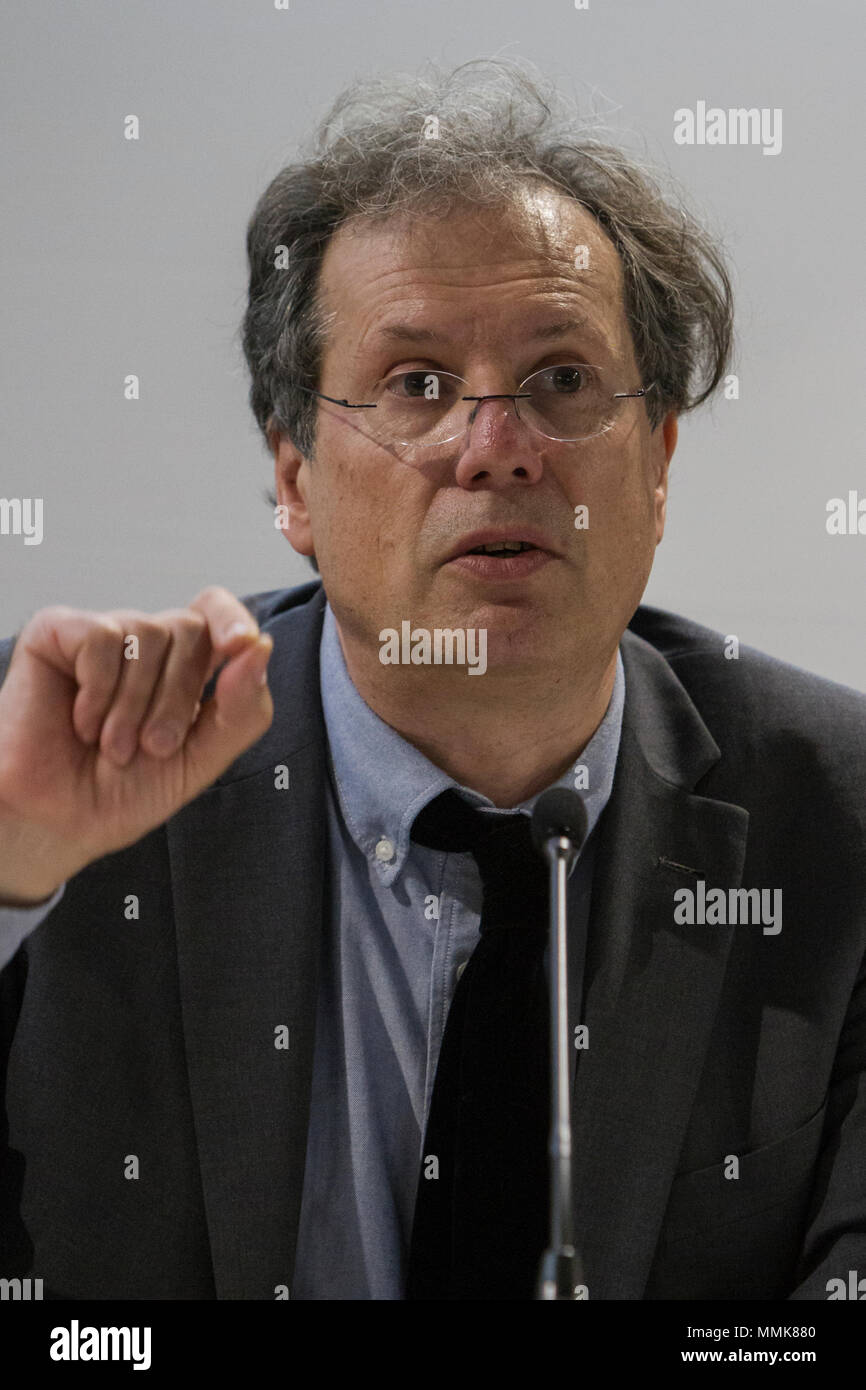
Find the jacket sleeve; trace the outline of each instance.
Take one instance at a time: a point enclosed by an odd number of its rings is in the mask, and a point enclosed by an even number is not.
[[[64,883],[44,902],[28,908],[0,907],[0,972],[9,963],[23,940],[34,931],[61,899],[65,887]],[[14,645],[14,639],[4,639],[0,644],[0,686],[5,678]]]

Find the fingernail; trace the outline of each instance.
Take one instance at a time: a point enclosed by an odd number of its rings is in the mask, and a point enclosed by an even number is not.
[[[257,629],[249,623],[242,620],[238,620],[227,627],[222,634],[222,641],[226,643],[241,635],[255,635]]]
[[[166,723],[155,725],[148,730],[145,737],[148,748],[158,756],[165,756],[173,752],[180,742],[180,732],[176,725]]]
[[[136,741],[135,736],[128,731],[114,734],[111,739],[109,747],[112,756],[115,760],[125,763],[131,758],[135,749]]]
[[[257,679],[257,684],[263,686],[267,683],[268,669],[268,665],[271,653],[273,649],[273,642],[269,635],[262,635],[259,640],[259,648],[264,651],[264,657],[259,659],[264,659],[264,664]]]

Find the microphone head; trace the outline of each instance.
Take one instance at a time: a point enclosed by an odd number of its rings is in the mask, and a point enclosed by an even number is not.
[[[586,837],[588,825],[587,813],[582,799],[576,792],[567,788],[557,787],[544,792],[537,801],[531,817],[531,833],[536,849],[543,855],[549,838],[567,837],[572,841],[575,852],[579,851]]]

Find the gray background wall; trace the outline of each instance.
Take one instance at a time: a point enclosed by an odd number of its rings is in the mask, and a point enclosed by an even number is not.
[[[44,497],[44,540],[38,547],[0,535],[0,633],[11,633],[38,607],[55,601],[96,608],[175,606],[212,581],[242,594],[304,581],[313,573],[277,533],[263,496],[272,472],[246,402],[247,385],[237,333],[245,298],[244,231],[256,197],[347,81],[374,71],[416,69],[428,56],[448,65],[493,53],[530,59],[607,125],[607,134],[668,167],[728,246],[737,289],[739,401],[717,401],[683,422],[673,466],[668,530],[644,601],[679,611],[835,680],[866,690],[866,536],[828,536],[827,499],[865,488],[863,411],[861,9],[858,0],[792,5],[786,0],[595,0],[582,12],[569,0],[292,0],[286,12],[266,0],[49,1],[18,6],[4,0],[0,38],[3,201],[0,225],[0,497]],[[783,146],[775,157],[754,146],[677,146],[672,113],[701,100],[710,106],[783,108]],[[141,401],[123,400],[123,377],[132,371],[141,377]],[[123,118],[132,111],[142,122],[139,142],[123,139]]]

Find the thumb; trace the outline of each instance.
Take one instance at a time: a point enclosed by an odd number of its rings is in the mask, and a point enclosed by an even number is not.
[[[274,641],[269,634],[260,633],[259,638],[226,663],[218,678],[213,697],[205,704],[184,745],[188,771],[187,788],[189,795],[194,795],[207,786],[268,729],[273,717],[273,705],[267,682],[267,667]]]

